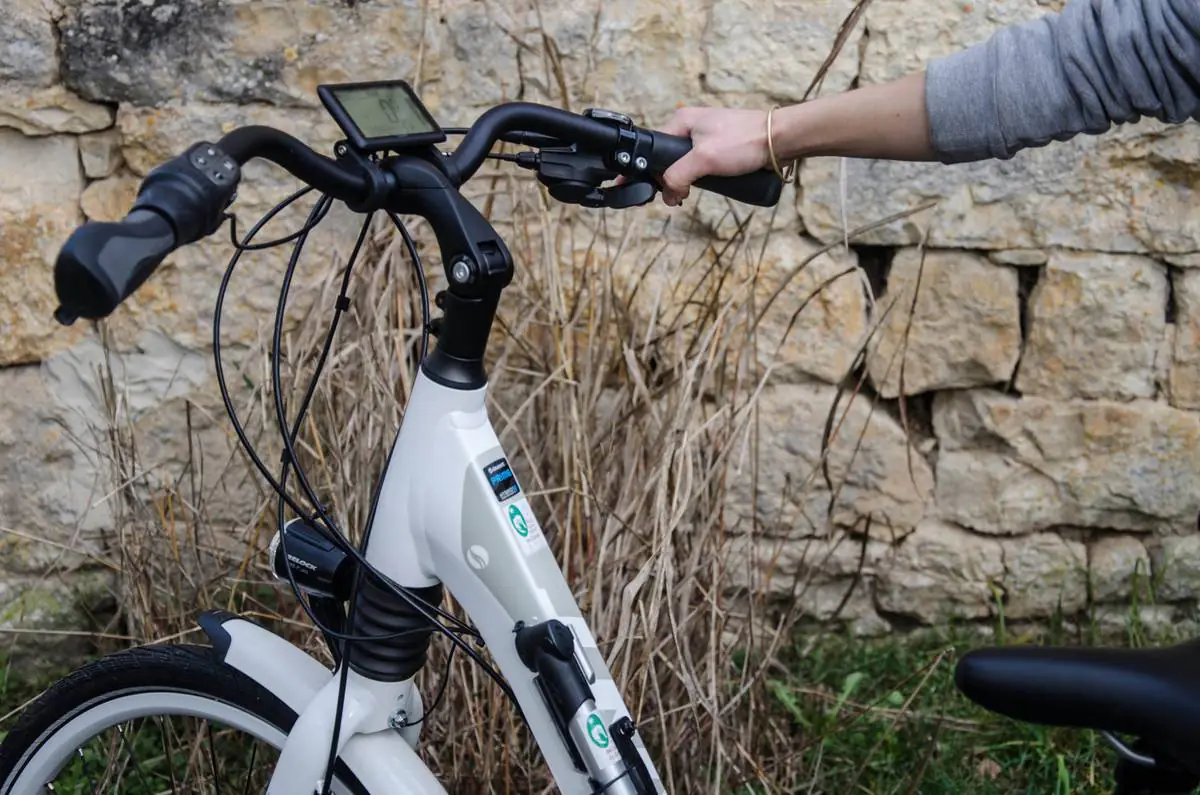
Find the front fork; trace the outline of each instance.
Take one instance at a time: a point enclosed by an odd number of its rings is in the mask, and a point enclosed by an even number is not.
[[[328,680],[299,716],[288,735],[275,767],[267,791],[268,795],[291,795],[323,792],[323,777],[330,753],[341,685],[340,670]],[[347,673],[336,750],[339,757],[355,735],[396,730],[414,750],[420,735],[420,719],[423,714],[422,699],[412,680],[390,683],[373,681],[351,670]]]

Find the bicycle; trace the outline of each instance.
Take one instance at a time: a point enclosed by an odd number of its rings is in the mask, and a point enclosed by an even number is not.
[[[330,159],[275,128],[247,127],[193,147],[147,174],[129,215],[119,223],[85,223],[66,242],[54,269],[60,323],[106,317],[139,288],[171,251],[216,233],[225,222],[245,163],[257,156],[277,163],[309,186],[287,198],[239,240],[218,292],[213,333],[218,382],[233,429],[259,474],[278,494],[278,528],[269,553],[271,565],[322,633],[335,664],[333,671],[260,624],[218,610],[198,619],[211,646],[153,646],[121,651],[80,668],[35,700],[0,746],[0,794],[27,795],[102,766],[100,784],[150,792],[181,783],[120,755],[141,741],[134,730],[160,718],[153,762],[197,755],[199,746],[173,748],[172,737],[204,719],[213,778],[220,774],[215,740],[239,731],[255,742],[248,758],[244,743],[221,743],[223,770],[245,773],[243,792],[264,787],[273,795],[319,792],[429,794],[446,792],[416,753],[426,709],[414,682],[436,631],[485,669],[522,714],[559,790],[570,795],[645,795],[666,792],[645,745],[561,572],[486,413],[484,356],[500,296],[513,277],[513,259],[501,237],[458,189],[475,174],[498,141],[528,148],[500,158],[531,170],[557,201],[617,209],[645,205],[658,193],[655,177],[690,149],[690,141],[639,127],[623,114],[591,108],[581,114],[529,103],[505,103],[486,111],[469,129],[443,130],[403,81],[319,86],[318,95],[345,134]],[[429,320],[427,292],[419,374],[372,504],[361,549],[338,529],[299,466],[295,440],[332,339],[331,331],[297,416],[289,423],[280,387],[279,343],[290,278],[304,241],[335,200],[368,217],[345,269],[347,281],[373,213],[387,213],[420,270],[416,249],[400,215],[426,218],[441,250],[447,287],[437,298],[442,318]],[[1124,748],[1123,770],[1147,771],[1152,786],[1174,786],[1200,769],[1186,738],[1200,735],[1200,723],[1183,712],[1184,677],[1162,663],[1171,652],[1051,652],[996,650],[968,654],[959,664],[959,687],[986,706],[1034,722],[1072,720],[1091,729],[1140,735],[1138,749]],[[295,242],[277,312],[272,362],[275,411],[286,453],[274,476],[246,438],[226,386],[220,355],[220,316],[231,274],[242,251]],[[705,180],[697,186],[758,207],[777,204],[783,185],[773,171]],[[313,189],[321,195],[300,231],[270,243],[252,242],[268,219]],[[1107,686],[1138,670],[1175,698],[1173,722],[1138,710],[1139,691]],[[1024,680],[1033,671],[1076,685],[1056,699]],[[1106,693],[1080,684],[1079,671],[1105,671]],[[445,586],[472,622],[440,609]],[[270,770],[256,759],[260,744],[279,753]],[[470,641],[483,641],[498,670],[482,659]],[[436,148],[452,134],[463,137],[451,154]],[[287,491],[292,473],[310,508]],[[332,327],[347,303],[344,281]],[[116,738],[90,745],[115,728]]]

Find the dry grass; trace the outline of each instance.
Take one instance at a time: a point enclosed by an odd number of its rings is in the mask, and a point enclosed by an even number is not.
[[[505,294],[492,346],[490,411],[565,573],[672,793],[729,792],[751,784],[759,791],[787,791],[806,777],[794,727],[766,681],[799,616],[793,604],[737,596],[726,548],[731,535],[755,530],[732,522],[727,513],[731,479],[757,477],[756,400],[772,376],[758,328],[769,315],[794,319],[820,291],[839,278],[858,278],[852,267],[823,282],[799,307],[785,306],[758,288],[765,236],[750,237],[748,220],[730,241],[703,240],[690,231],[641,222],[637,213],[599,215],[554,205],[528,181],[508,177],[478,180],[487,193],[477,197],[517,254],[520,273]],[[172,474],[144,471],[134,430],[111,372],[102,372],[109,421],[96,437],[113,478],[116,536],[99,556],[120,570],[118,636],[152,643],[194,636],[197,609],[217,605],[270,620],[316,654],[324,653],[291,596],[266,578],[263,551],[274,529],[274,507],[227,435],[224,445],[212,445],[213,416],[187,402],[188,438],[201,438],[190,423],[203,416],[208,435]],[[359,531],[415,375],[418,308],[413,270],[391,228],[377,223],[352,286],[353,301],[302,434],[301,449],[310,478],[344,528]],[[452,791],[543,792],[551,785],[530,738],[501,693],[469,662],[456,657],[445,702],[427,725],[425,755]],[[340,263],[326,263],[310,311],[297,317],[285,341],[289,406],[295,404],[321,344],[340,276]],[[264,344],[233,353],[242,364],[237,400],[265,461],[279,461]],[[422,677],[427,695],[437,689],[449,647],[440,640]],[[224,502],[230,492],[259,497],[259,514],[236,521]],[[862,381],[851,378],[826,436],[836,438],[849,401],[861,399]],[[828,472],[796,473],[797,489],[809,488]],[[819,253],[795,266],[784,283],[810,265]],[[848,26],[860,18],[865,2],[853,10]]]
[[[519,259],[519,276],[506,292],[492,347],[490,411],[576,596],[672,792],[729,792],[745,783],[775,791],[806,775],[794,727],[766,678],[800,616],[794,606],[735,594],[738,576],[725,551],[730,536],[753,531],[728,519],[729,481],[753,477],[757,454],[756,401],[771,375],[757,331],[764,318],[799,313],[759,287],[764,239],[738,234],[731,241],[707,241],[641,222],[635,214],[601,216],[555,205],[528,183],[497,181],[489,190],[505,196],[511,208],[501,226]],[[325,652],[289,593],[267,577],[263,551],[274,529],[274,505],[226,433],[215,438],[211,428],[220,421],[189,400],[172,404],[190,444],[184,461],[169,471],[144,462],[143,439],[110,366],[99,366],[107,419],[93,440],[116,486],[109,498],[117,533],[97,556],[119,571],[119,615],[106,634],[143,643],[195,639],[195,615],[213,605],[264,619],[319,656]],[[304,466],[341,526],[359,532],[415,376],[420,313],[413,268],[392,228],[377,222],[351,286],[352,302],[300,439]],[[445,702],[427,724],[425,757],[454,791],[540,791],[551,784],[530,738],[500,691],[469,662],[457,656]],[[289,407],[297,403],[323,339],[341,276],[340,262],[324,265],[284,342]],[[265,343],[230,353],[242,416],[265,461],[279,460]],[[432,694],[442,679],[448,644],[440,640],[422,677],[425,693]],[[237,517],[224,502],[233,489],[259,503],[257,515]],[[821,479],[816,469],[796,475],[800,490]],[[820,252],[794,266],[792,278],[820,256]],[[844,402],[827,433],[836,437]]]

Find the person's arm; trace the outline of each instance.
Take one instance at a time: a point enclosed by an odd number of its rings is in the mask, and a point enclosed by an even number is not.
[[[855,90],[776,110],[772,118],[772,135],[776,155],[781,162],[801,157],[830,156],[916,161],[933,160],[938,156],[931,143],[930,122],[926,107],[926,78],[923,72],[888,83],[868,86]]]
[[[779,161],[822,155],[901,160],[938,160],[947,163],[1009,158],[1018,151],[1084,133],[1101,133],[1113,124],[1150,116],[1173,123],[1200,116],[1200,0],[1069,0],[1064,12],[1001,30],[986,41],[929,65],[928,72],[775,111],[772,136]],[[694,150],[664,174],[666,202],[676,204],[695,180],[707,174],[736,175],[768,165],[764,112],[690,108],[679,111],[664,130],[693,138]]]
[[[925,102],[924,73],[889,83],[867,87],[776,110],[772,115],[771,134],[775,153],[781,164],[799,157],[824,155],[905,160],[934,160],[936,155],[931,146]],[[672,206],[680,203],[696,180],[707,175],[735,176],[771,166],[767,147],[766,111],[714,108],[681,108],[661,130],[693,139],[693,149],[662,174],[664,202]]]
[[[1084,134],[1100,134],[1116,123],[1134,122],[1145,116],[1176,124],[1200,116],[1200,0],[1070,0],[1061,14],[1050,14],[1030,22],[998,31],[988,41],[930,64],[925,86],[933,149],[945,163],[1011,158],[1017,151]]]

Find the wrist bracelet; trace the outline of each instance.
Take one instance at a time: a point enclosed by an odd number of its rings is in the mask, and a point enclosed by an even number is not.
[[[775,153],[773,145],[772,132],[772,121],[773,113],[779,106],[774,106],[767,112],[766,127],[766,132],[769,155],[772,167],[781,180],[785,183],[790,182],[793,178],[796,166],[796,159],[789,162],[786,172],[781,168]]]

